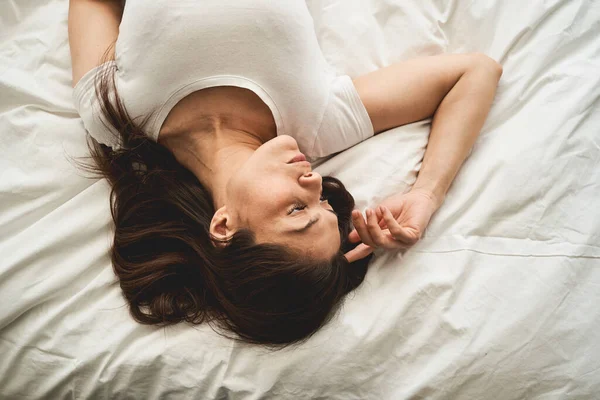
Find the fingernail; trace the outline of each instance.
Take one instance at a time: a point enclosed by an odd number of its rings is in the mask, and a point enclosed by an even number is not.
[[[386,209],[382,206],[379,207],[379,211],[382,215],[383,214],[385,210]]]
[[[371,211],[372,210],[368,209],[366,211],[366,216],[369,217],[371,216]]]

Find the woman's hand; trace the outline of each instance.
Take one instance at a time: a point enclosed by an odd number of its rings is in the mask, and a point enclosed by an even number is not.
[[[366,209],[366,222],[359,210],[353,210],[352,219],[355,228],[349,235],[349,240],[354,243],[362,241],[361,245],[345,255],[350,262],[355,261],[368,255],[376,248],[394,249],[407,248],[415,244],[422,236],[432,216],[437,210],[441,204],[441,200],[437,199],[433,194],[423,190],[416,189],[409,192],[392,196],[384,200],[375,210]]]

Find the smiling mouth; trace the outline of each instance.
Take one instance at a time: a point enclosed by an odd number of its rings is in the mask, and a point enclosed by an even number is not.
[[[306,157],[301,153],[298,154],[288,162],[288,164],[292,164],[293,163],[307,161]]]

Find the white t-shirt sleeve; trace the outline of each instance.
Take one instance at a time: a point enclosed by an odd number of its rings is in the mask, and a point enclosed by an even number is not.
[[[311,156],[322,157],[347,149],[373,136],[374,130],[369,116],[350,77],[345,75],[337,77],[332,81],[330,94],[322,120],[316,136]]]
[[[108,124],[103,122],[101,115],[101,111],[100,104],[96,95],[95,86],[95,81],[96,75],[104,66],[104,64],[87,72],[79,81],[76,85],[73,92],[73,100],[75,107],[83,121],[84,126],[91,136],[100,143],[115,148],[119,148],[119,137],[117,133],[109,129]],[[114,63],[113,60],[108,63]]]

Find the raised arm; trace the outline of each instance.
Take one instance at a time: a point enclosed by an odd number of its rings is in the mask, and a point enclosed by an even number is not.
[[[354,83],[371,119],[376,134],[388,129],[424,119],[433,116],[432,128],[423,163],[414,188],[429,190],[441,204],[451,183],[474,143],[483,125],[492,103],[498,82],[502,74],[502,67],[497,62],[482,54],[452,54],[426,57],[399,63],[373,72],[355,79]]]
[[[352,242],[362,240],[362,244],[346,256],[351,261],[364,257],[376,247],[393,248],[410,246],[420,239],[432,215],[441,205],[451,184],[479,134],[492,104],[498,82],[502,74],[502,67],[495,61],[485,55],[476,53],[425,57],[395,64],[355,79],[354,83],[371,119],[376,134],[388,129],[434,116],[428,144],[418,177],[410,192],[397,194],[387,199],[376,209],[366,211],[366,221],[356,209],[353,213],[353,222],[356,229],[349,235]]]
[[[83,75],[95,67],[99,65],[108,48],[115,42],[118,36],[120,23],[124,6],[124,0],[70,0],[68,22],[69,41],[72,61],[73,78],[72,85],[76,85]],[[110,58],[114,58],[114,49],[111,49]]]

